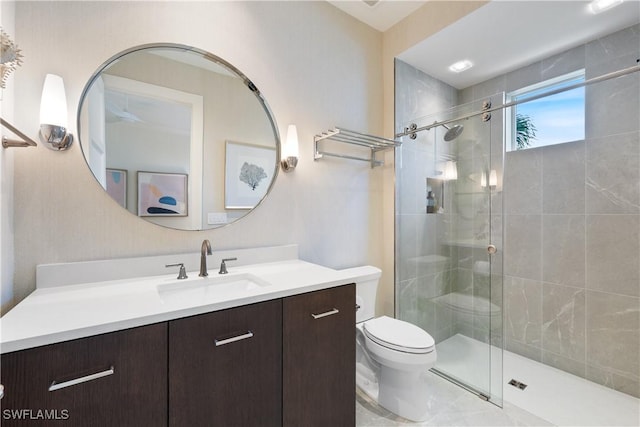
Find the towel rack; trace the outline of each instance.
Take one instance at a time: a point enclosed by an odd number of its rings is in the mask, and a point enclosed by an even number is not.
[[[0,117],[0,124],[8,129],[16,135],[23,139],[21,140],[11,139],[6,136],[2,136],[2,148],[17,147],[22,147],[37,146],[37,143],[8,122]]]
[[[333,129],[314,136],[314,160],[319,160],[325,156],[370,162],[372,168],[376,166],[382,166],[384,162],[375,158],[377,152],[400,146],[401,142],[337,127]],[[370,157],[366,158],[335,153],[324,151],[319,148],[319,143],[323,140],[331,140],[363,147],[370,149]]]

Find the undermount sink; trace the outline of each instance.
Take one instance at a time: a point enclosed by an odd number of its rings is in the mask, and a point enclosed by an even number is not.
[[[225,275],[202,277],[195,277],[183,280],[175,280],[171,282],[157,285],[157,291],[160,298],[164,303],[175,302],[195,302],[200,301],[204,302],[214,299],[224,299],[230,296],[236,296],[270,286],[271,284],[251,274],[245,273]]]

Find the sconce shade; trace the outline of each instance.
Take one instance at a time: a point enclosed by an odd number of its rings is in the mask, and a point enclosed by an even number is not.
[[[458,178],[456,162],[452,161],[446,161],[443,175],[443,179],[448,180],[455,180]]]
[[[497,186],[497,172],[495,169],[491,169],[489,173],[489,183],[488,183],[490,188],[493,189]],[[482,172],[481,179],[481,187],[486,189],[487,185],[487,176],[485,172]]]
[[[51,74],[47,74],[44,82],[41,100],[40,111],[40,136],[42,140],[48,148],[59,151],[68,149],[73,141],[73,136],[68,131],[66,94],[63,79],[59,76]]]
[[[299,146],[296,125],[290,124],[287,130],[287,136],[282,148],[281,157],[281,166],[285,172],[289,172],[293,170],[297,166],[299,154]]]
[[[40,124],[54,125],[66,128],[68,127],[67,118],[67,111],[66,94],[63,79],[59,76],[51,74],[47,74],[45,78],[42,94],[40,109]]]
[[[285,159],[288,157],[299,157],[299,145],[296,125],[292,124],[288,126],[287,132],[287,136],[286,141],[283,148],[282,158]]]
[[[490,172],[489,179],[489,183],[490,187],[496,187],[497,185],[497,174],[496,170],[491,170]]]

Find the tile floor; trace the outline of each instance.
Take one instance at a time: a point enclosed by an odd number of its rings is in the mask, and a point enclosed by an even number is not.
[[[416,423],[400,417],[380,407],[365,394],[361,392],[357,392],[356,413],[356,427],[437,426],[552,426],[552,424],[505,401],[504,409],[483,400],[471,393],[430,372],[427,377],[434,391],[432,399],[428,403],[432,413],[431,417],[424,422]]]

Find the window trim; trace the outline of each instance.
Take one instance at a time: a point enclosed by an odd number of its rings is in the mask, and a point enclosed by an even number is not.
[[[586,69],[583,68],[567,73],[539,82],[535,83],[513,91],[507,92],[505,98],[506,103],[518,101],[523,99],[523,95],[546,88],[550,91],[557,89],[554,87],[563,83],[581,78],[584,82],[586,79]],[[508,111],[505,115],[505,122],[507,134],[509,141],[507,145],[507,152],[518,151],[516,140],[516,114],[517,106],[508,107]],[[531,148],[536,148],[536,146],[532,146]],[[526,99],[522,102],[527,102]]]

